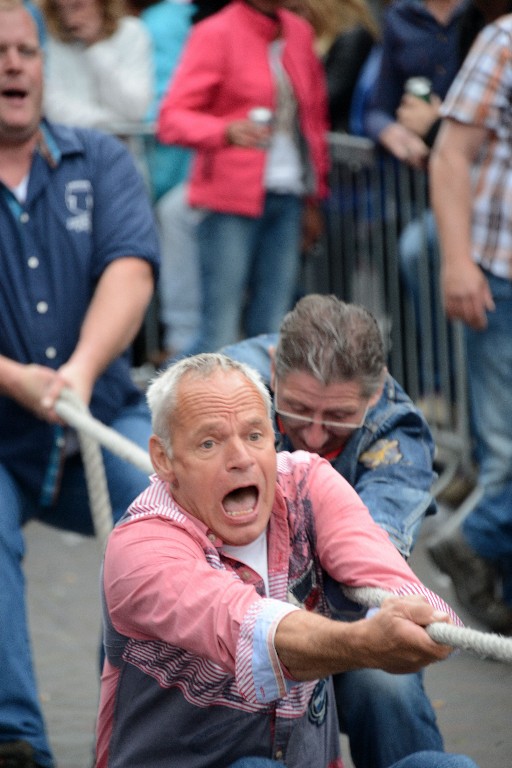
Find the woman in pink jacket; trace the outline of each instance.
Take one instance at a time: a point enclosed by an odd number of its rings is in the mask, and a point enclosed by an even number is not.
[[[188,353],[214,350],[237,339],[241,332],[249,336],[277,331],[282,317],[295,298],[304,220],[312,238],[320,232],[319,200],[326,194],[327,157],[327,113],[324,72],[313,50],[313,31],[307,22],[280,7],[282,0],[234,0],[222,10],[197,24],[192,32],[170,88],[162,103],[158,124],[158,138],[163,142],[191,147],[196,151],[189,184],[189,203],[206,211],[197,231],[201,273],[202,309],[200,335]],[[263,106],[271,117],[270,126],[255,123],[253,109]]]

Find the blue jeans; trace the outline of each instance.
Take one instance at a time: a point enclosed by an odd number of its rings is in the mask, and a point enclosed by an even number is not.
[[[46,734],[35,681],[25,603],[25,582],[22,566],[25,548],[22,526],[29,520],[35,518],[56,527],[89,535],[93,533],[84,474],[80,458],[76,456],[67,460],[63,476],[61,492],[55,506],[43,509],[4,466],[0,464],[0,599],[0,648],[1,670],[0,703],[0,743],[23,739],[34,747],[36,763],[47,768],[51,768],[54,764]],[[115,519],[119,518],[136,495],[148,485],[148,476],[122,459],[104,452],[105,469]],[[142,401],[137,405],[124,409],[110,426],[145,449],[151,432],[150,416],[146,404]]]
[[[386,767],[387,768],[478,768],[473,760],[463,755],[454,754],[432,751],[424,751],[406,757],[398,762]],[[238,760],[229,766],[229,768],[278,768],[283,766],[283,763],[263,758],[255,757],[249,757]]]
[[[245,757],[247,758],[242,758],[231,764],[228,768],[282,768],[283,764],[282,762],[275,761],[270,759],[258,757]]]
[[[391,768],[479,768],[472,759],[464,755],[431,751],[424,751],[409,756],[388,767]]]
[[[159,227],[161,246],[161,266],[158,286],[160,305],[160,318],[163,328],[163,347],[174,354],[180,353],[194,342],[199,330],[200,314],[200,288],[197,228],[203,214],[198,210],[189,206],[186,198],[187,190],[186,184],[180,184],[162,197],[155,206]]]
[[[496,306],[495,311],[487,313],[488,327],[483,331],[466,330],[469,387],[472,416],[479,468],[479,479],[486,491],[496,493],[512,480],[512,420],[510,416],[512,409],[512,281],[497,278],[486,272],[485,275],[489,283]]]
[[[496,311],[487,313],[488,327],[483,331],[466,330],[469,388],[477,460],[479,468],[479,482],[484,491],[483,499],[463,522],[463,532],[472,548],[481,556],[494,561],[505,568],[504,598],[512,605],[512,379],[512,281],[498,278],[486,273],[496,306]]]
[[[441,319],[445,324],[439,285],[440,257],[437,230],[433,212],[427,208],[419,218],[413,219],[404,227],[399,239],[399,258],[400,276],[412,303],[416,322],[418,345],[419,384],[421,394],[428,394],[439,390],[453,381],[451,351],[451,343],[448,349],[449,357],[447,361],[442,360],[439,340]],[[444,378],[448,375],[449,379],[445,383]]]
[[[463,522],[462,529],[465,537],[472,548],[482,557],[493,562],[498,568],[502,576],[503,582],[503,600],[512,607],[512,482],[508,482],[502,490],[496,493],[486,492],[476,507]]]
[[[395,675],[376,669],[362,669],[334,675],[334,683],[340,730],[347,735],[354,764],[359,768],[386,768],[405,756],[424,750],[443,751],[443,741],[437,725],[435,713],[424,690],[422,673]]]
[[[303,204],[298,196],[266,193],[263,215],[257,218],[208,211],[197,227],[201,279],[201,302],[202,308],[199,338],[184,354],[214,351],[237,340],[241,332],[248,336],[278,331],[283,316],[292,306],[295,296],[300,260],[301,224]]]

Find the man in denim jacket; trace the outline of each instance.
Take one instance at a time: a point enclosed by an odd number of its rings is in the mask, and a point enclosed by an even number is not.
[[[424,516],[435,512],[435,504],[430,491],[434,477],[433,466],[434,443],[425,419],[400,386],[387,372],[382,338],[375,319],[364,307],[344,303],[334,296],[312,294],[302,298],[282,322],[279,335],[265,335],[246,340],[223,349],[224,353],[257,369],[273,392],[277,446],[279,450],[306,450],[323,455],[350,482],[366,505],[375,521],[387,531],[392,541],[405,558],[410,555]],[[335,676],[340,728],[348,735],[352,757],[357,768],[384,768],[408,754],[422,750],[442,750],[443,745],[432,707],[425,693],[421,674],[395,675],[372,669],[348,672]],[[358,615],[357,607],[339,605],[340,618],[348,619]],[[342,702],[350,702],[349,710],[343,708]]]

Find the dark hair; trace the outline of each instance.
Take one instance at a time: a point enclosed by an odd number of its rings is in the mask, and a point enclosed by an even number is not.
[[[371,397],[379,388],[385,366],[383,339],[375,317],[361,305],[344,303],[333,295],[310,294],[301,299],[282,321],[275,353],[275,370],[277,378],[282,379],[291,372],[298,370],[310,374],[326,385],[343,381],[359,381],[366,396]]]

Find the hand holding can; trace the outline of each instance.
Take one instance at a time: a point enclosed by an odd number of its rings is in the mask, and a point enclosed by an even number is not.
[[[404,90],[405,92],[423,100],[429,103],[432,93],[432,84],[430,80],[425,77],[418,76],[409,78],[405,83]]]
[[[264,148],[268,147],[270,143],[270,133],[273,121],[273,111],[266,107],[261,106],[255,107],[248,111],[248,116],[249,120],[256,125],[266,129],[264,133],[262,133],[262,139],[259,145]]]

